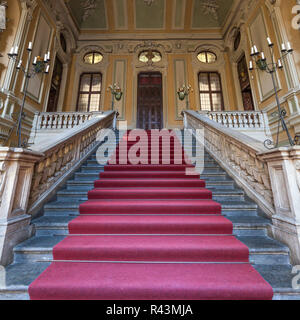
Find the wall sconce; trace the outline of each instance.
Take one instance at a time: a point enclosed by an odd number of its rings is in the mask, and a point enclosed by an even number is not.
[[[287,125],[285,121],[286,111],[281,108],[280,100],[279,98],[276,80],[275,75],[278,70],[284,69],[283,62],[287,57],[293,53],[293,50],[289,41],[287,44],[283,43],[279,49],[280,53],[280,59],[277,61],[274,60],[274,44],[268,36],[267,40],[270,52],[271,60],[268,62],[264,53],[259,51],[255,44],[252,46],[250,56],[251,57],[249,67],[249,71],[253,72],[252,71],[256,69],[267,73],[271,75],[272,82],[275,94],[276,101],[278,110],[276,114],[278,117],[278,128],[277,133],[276,144],[274,145],[272,140],[268,139],[264,142],[265,147],[270,150],[279,147],[279,141],[280,125],[286,133],[289,141],[290,146],[294,146],[296,144],[292,138]],[[255,62],[256,68],[254,65]]]
[[[114,100],[120,101],[122,99],[123,93],[120,87],[116,84],[112,85],[110,85],[107,90],[111,92],[112,96],[112,110],[114,110]]]
[[[193,90],[191,85],[186,86],[184,85],[183,85],[182,87],[177,90],[177,92],[179,100],[184,101],[186,98],[186,108],[188,111],[189,107],[189,100],[188,98],[191,92],[192,94]]]

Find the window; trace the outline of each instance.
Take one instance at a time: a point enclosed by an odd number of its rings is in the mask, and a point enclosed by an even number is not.
[[[162,57],[160,53],[161,52],[150,50],[142,52],[139,56],[139,61],[146,63],[150,61],[150,62],[152,61],[154,63],[160,62],[162,59]]]
[[[87,54],[84,57],[84,62],[87,64],[96,64],[100,63],[103,59],[103,57],[101,53],[97,52],[91,52]]]
[[[86,73],[81,75],[80,81],[78,98],[77,107],[77,111],[82,112],[86,112],[99,111],[100,107],[101,92],[102,86],[102,75],[99,73],[90,73],[88,74]]]
[[[199,72],[199,82],[200,100],[200,104],[201,110],[208,111],[220,111],[224,110],[223,96],[222,91],[221,79],[219,73],[215,72]]]
[[[200,52],[197,57],[200,62],[209,64],[214,63],[217,61],[217,56],[213,52],[207,51],[202,51],[204,52]]]

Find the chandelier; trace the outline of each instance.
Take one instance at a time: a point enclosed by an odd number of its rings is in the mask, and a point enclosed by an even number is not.
[[[202,4],[203,13],[206,15],[212,15],[215,20],[219,20],[218,11],[220,7],[216,0],[204,0]]]

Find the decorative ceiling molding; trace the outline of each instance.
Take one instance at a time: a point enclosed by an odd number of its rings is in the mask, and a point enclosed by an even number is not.
[[[87,21],[90,16],[94,13],[97,7],[97,3],[96,0],[81,0],[81,3],[80,3],[83,10],[82,21],[83,22]]]
[[[219,3],[218,5],[217,0],[203,0],[205,1],[201,4],[203,11],[203,13],[206,15],[211,15],[215,20],[219,20],[219,16],[218,12],[220,8]]]

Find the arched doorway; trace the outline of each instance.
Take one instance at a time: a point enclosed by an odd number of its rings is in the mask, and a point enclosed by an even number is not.
[[[138,86],[137,109],[137,128],[142,129],[148,130],[153,129],[163,129],[163,105],[162,82],[162,74],[159,72],[143,72],[138,75]]]

